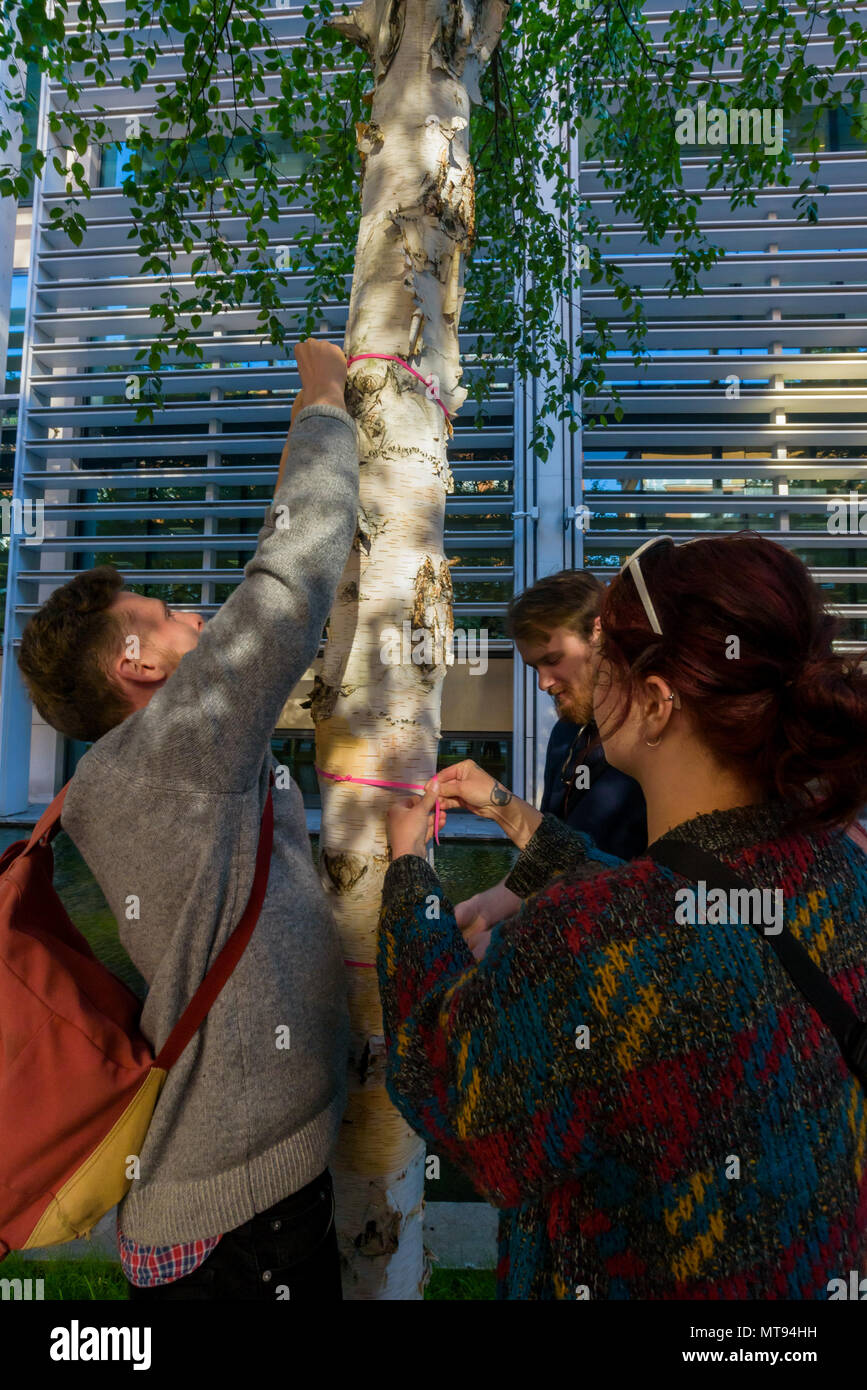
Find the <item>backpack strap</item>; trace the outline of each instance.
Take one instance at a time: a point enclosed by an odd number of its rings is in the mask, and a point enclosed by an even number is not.
[[[249,941],[264,902],[269,874],[273,840],[273,808],[272,789],[275,782],[273,767],[270,772],[270,785],[263,813],[253,881],[249,898],[241,918],[170,1033],[155,1060],[154,1066],[168,1070],[182,1053],[201,1024],[233,971]]]
[[[273,842],[273,810],[272,789],[275,783],[273,767],[270,771],[269,789],[262,817],[253,882],[247,904],[240,920],[175,1025],[155,1061],[155,1065],[168,1070],[177,1059],[201,1024],[230,976],[248,943],[261,911],[267,887]],[[57,794],[38,820],[21,855],[32,853],[38,846],[50,843],[61,828],[62,807],[72,779]]]
[[[43,813],[35,825],[30,838],[21,854],[27,854],[34,850],[39,844],[47,844],[52,841],[61,828],[61,814],[64,801],[72,780],[71,778],[57,794]]]
[[[862,1083],[867,1085],[867,1023],[862,1022],[820,969],[814,963],[805,949],[785,925],[779,933],[767,936],[757,924],[752,924],[769,943],[794,984],[819,1015],[833,1035],[849,1068]],[[650,846],[647,853],[656,862],[691,880],[704,880],[709,888],[751,890],[751,885],[715,856],[693,844],[683,841],[665,839]]]

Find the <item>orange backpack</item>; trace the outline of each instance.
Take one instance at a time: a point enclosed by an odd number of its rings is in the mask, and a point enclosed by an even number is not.
[[[50,844],[58,830],[68,782],[39,819],[29,839],[15,841],[0,859],[0,1262],[12,1251],[60,1244],[86,1234],[125,1194],[132,1179],[126,1176],[130,1158],[139,1154],[166,1074],[189,1043],[244,951],[261,910],[267,886],[273,838],[273,802],[270,788],[263,813],[253,884],[244,913],[156,1057],[139,1027],[141,1000],[97,959],[83,935],[74,926],[53,886],[54,854]]]

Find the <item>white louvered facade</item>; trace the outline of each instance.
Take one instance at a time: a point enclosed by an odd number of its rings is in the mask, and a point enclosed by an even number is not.
[[[632,224],[613,210],[616,191],[603,188],[597,163],[581,165],[581,188],[598,216],[613,229],[608,252],[645,291],[651,362],[638,372],[627,354],[609,364],[606,378],[623,392],[624,418],[603,428],[591,419],[583,435],[583,499],[591,514],[583,548],[584,563],[604,577],[656,529],[684,539],[713,530],[753,529],[795,550],[810,567],[843,624],[838,648],[867,654],[867,432],[863,423],[867,401],[867,142],[853,138],[849,118],[826,115],[819,181],[831,189],[819,202],[819,223],[799,222],[792,206],[811,154],[800,153],[791,188],[764,188],[754,206],[732,210],[724,190],[704,191],[698,221],[710,240],[725,247],[726,258],[702,275],[704,294],[685,301],[664,291],[672,242],[649,248]],[[860,489],[864,533],[836,534],[830,497],[846,499]],[[716,151],[682,150],[686,188],[702,191]],[[588,288],[581,298],[586,312],[618,320],[619,306],[602,288]],[[644,6],[659,52],[672,7]],[[834,60],[822,26],[816,23],[807,58],[820,64]]]

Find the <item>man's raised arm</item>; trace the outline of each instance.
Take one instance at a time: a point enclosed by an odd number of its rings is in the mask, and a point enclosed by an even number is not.
[[[283,704],[314,659],[357,528],[358,460],[356,428],[343,403],[347,361],[334,344],[309,340],[296,348],[302,383],[303,401],[296,401],[274,495],[242,582],[202,631],[196,647],[184,655],[175,671],[136,718],[151,777],[177,788],[185,783],[231,793],[246,790],[261,769],[262,757]]]

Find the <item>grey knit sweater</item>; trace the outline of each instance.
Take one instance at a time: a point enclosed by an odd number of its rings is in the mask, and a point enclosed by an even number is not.
[[[119,925],[121,941],[149,986],[140,1026],[157,1051],[240,917],[252,885],[259,831],[273,760],[269,742],[282,706],[315,656],[357,526],[358,458],[354,423],[346,412],[324,404],[302,408],[291,431],[288,464],[242,581],[150,703],[98,740],[79,762],[63,807],[62,823],[96,878]],[[248,948],[203,1024],[168,1075],[140,1156],[141,1172],[119,1210],[121,1229],[143,1244],[172,1244],[227,1232],[304,1186],[325,1168],[343,1115],[348,1032],[345,967],[333,916],[314,867],[300,790],[293,782],[274,790],[274,845],[266,898]]]

